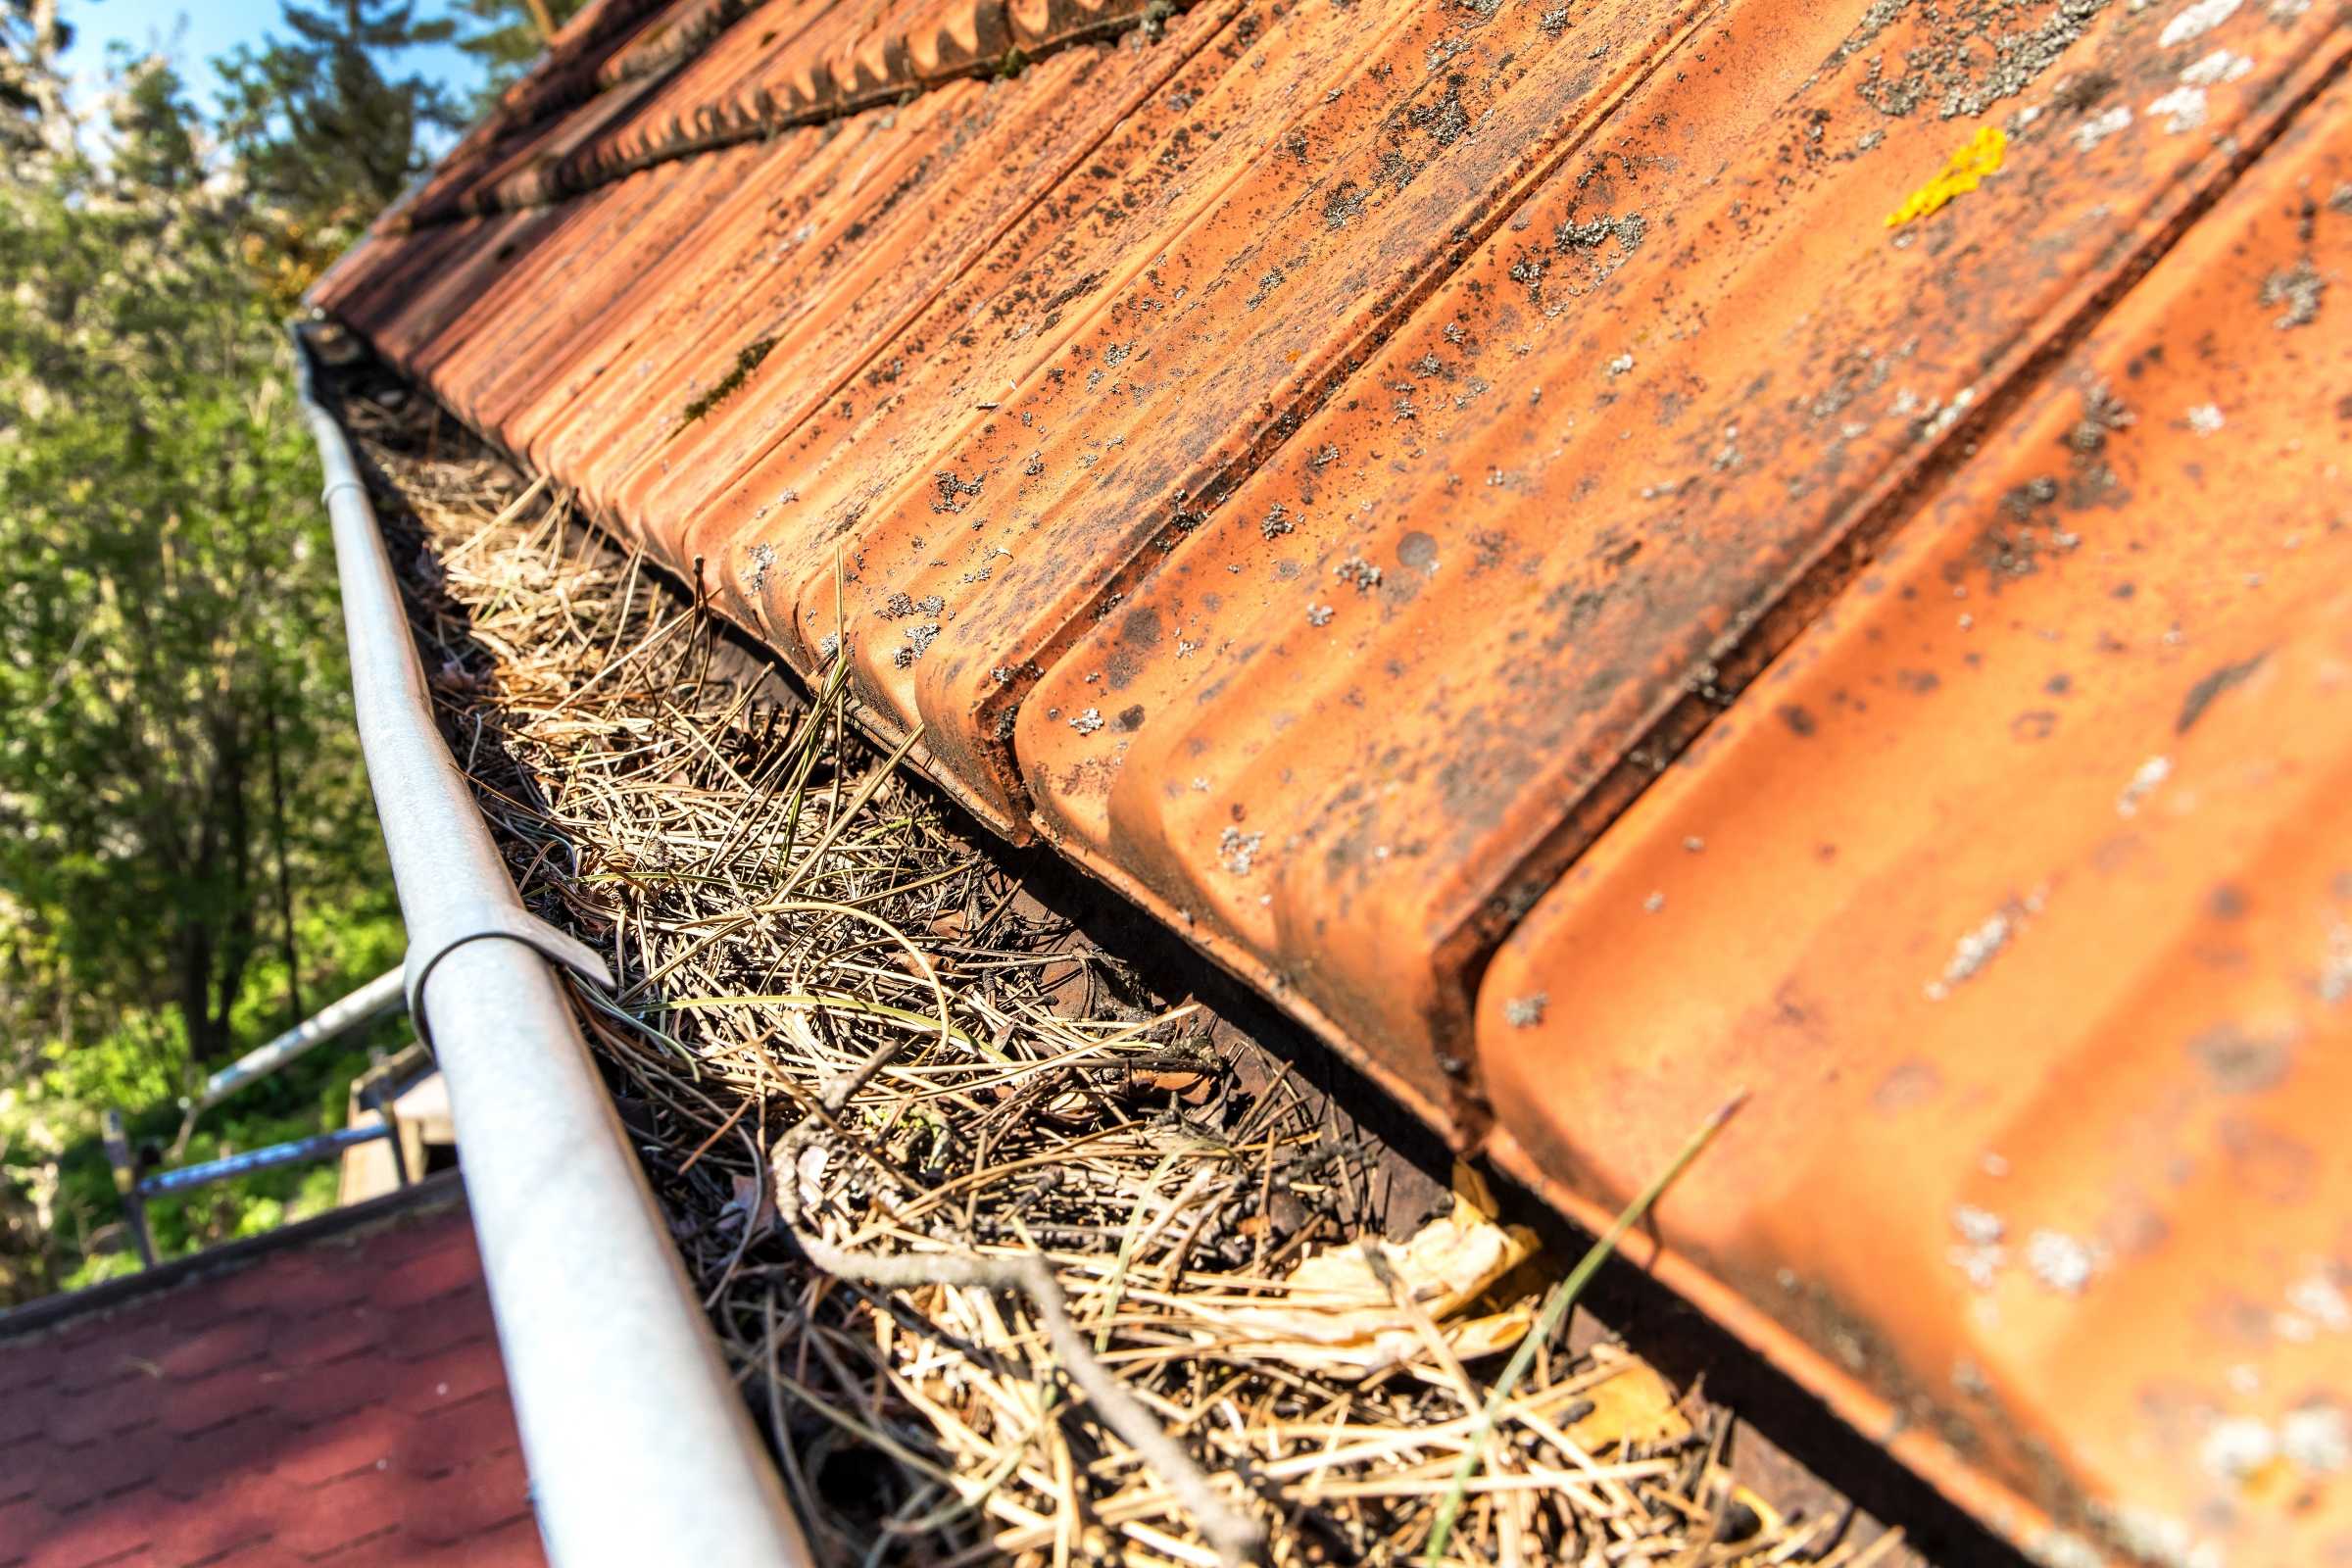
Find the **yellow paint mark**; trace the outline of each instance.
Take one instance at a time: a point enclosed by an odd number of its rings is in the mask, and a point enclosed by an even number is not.
[[[1914,192],[1886,220],[1886,226],[1892,228],[1935,213],[1960,195],[1978,188],[1984,178],[1999,170],[2005,157],[2006,136],[1998,126],[1984,125],[1971,141],[1953,154],[1944,170]]]

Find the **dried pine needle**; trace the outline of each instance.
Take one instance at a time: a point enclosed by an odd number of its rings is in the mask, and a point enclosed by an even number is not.
[[[576,1004],[700,1295],[822,1558],[857,1564],[1209,1563],[1247,1547],[1273,1564],[1400,1560],[1433,1547],[1460,1558],[1592,1564],[1685,1559],[1753,1568],[1810,1549],[1820,1522],[1770,1520],[1748,1541],[1715,1543],[1694,1533],[1719,1487],[1704,1438],[1623,1442],[1578,1425],[1586,1396],[1638,1364],[1612,1345],[1534,1365],[1531,1335],[1474,1417],[1463,1406],[1493,1360],[1444,1369],[1431,1353],[1378,1380],[1254,1357],[1228,1313],[1282,1303],[1300,1257],[1379,1235],[1369,1140],[1284,1065],[1219,1040],[1183,998],[1164,998],[1023,890],[899,763],[911,744],[877,753],[848,723],[849,662],[837,656],[793,689],[730,653],[705,604],[583,528],[568,502],[377,381],[346,399],[344,416],[367,456],[442,722],[532,906],[607,954],[624,989]]]

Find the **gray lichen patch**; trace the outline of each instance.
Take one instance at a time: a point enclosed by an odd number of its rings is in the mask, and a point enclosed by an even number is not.
[[[1966,1203],[1955,1206],[1951,1214],[1952,1227],[1961,1239],[1947,1250],[1948,1261],[1979,1291],[1991,1291],[2009,1258],[2004,1242],[2007,1227],[2001,1217],[1987,1210]]]
[[[2074,128],[2073,139],[2078,150],[2087,152],[2112,136],[2130,127],[2133,121],[2133,114],[2130,105],[2118,104],[2085,119]]]
[[[2005,907],[1992,913],[1982,924],[1960,936],[1938,978],[1927,983],[1923,990],[1928,1001],[1938,1002],[1948,997],[1953,989],[1973,978],[2009,945],[2017,930],[2017,912]]]
[[[909,646],[896,650],[892,662],[896,667],[906,668],[923,656],[942,628],[937,623],[925,622],[905,629]]]
[[[1859,58],[1868,62],[1855,94],[1881,114],[1899,119],[1931,104],[1941,119],[1981,115],[1995,104],[2022,94],[2064,57],[2109,0],[1874,0],[1855,28],[1821,67],[1825,75]],[[1883,35],[1907,17],[1916,19],[1899,52],[1875,50]],[[1900,61],[1890,75],[1889,56]]]
[[[1250,875],[1263,840],[1263,833],[1246,832],[1229,824],[1221,832],[1218,847],[1218,859],[1225,869],[1234,876],[1243,877]]]
[[[2081,1536],[2062,1530],[2049,1530],[2023,1544],[2027,1558],[2038,1568],[2105,1568],[2109,1561],[2108,1554]]]
[[[2025,1261],[2030,1272],[2048,1289],[2069,1296],[2081,1295],[2089,1283],[2097,1267],[2096,1254],[2088,1244],[2066,1233],[2052,1229],[2042,1229],[2034,1232],[2029,1240],[2025,1251]]]
[[[2331,926],[2320,967],[2317,989],[2320,1000],[2334,1007],[2352,1000],[2352,925],[2340,922]]]
[[[2207,1431],[2199,1446],[2199,1465],[2216,1478],[2233,1483],[2241,1482],[2271,1464],[2278,1454],[2278,1437],[2266,1423],[2250,1417],[2233,1417],[2217,1420]]]
[[[2171,775],[2173,764],[2169,757],[2157,756],[2143,762],[2129,781],[2117,801],[2117,815],[2128,818],[2135,816],[2143,804]]]
[[[1564,255],[1580,250],[1595,250],[1614,240],[1623,252],[1630,253],[1640,248],[1646,235],[1648,225],[1645,218],[1638,212],[1622,216],[1603,216],[1579,221],[1563,221],[1554,231],[1554,247]]]
[[[1407,119],[1414,127],[1426,131],[1440,147],[1449,146],[1470,128],[1470,119],[1460,100],[1458,85],[1450,84],[1444,98],[1435,103],[1414,105],[1407,112]]]
[[[2299,1342],[2308,1340],[2321,1331],[2336,1334],[2352,1334],[2352,1298],[2348,1298],[2334,1275],[2324,1269],[2311,1273],[2288,1287],[2285,1298],[2289,1311],[2278,1319],[2279,1337]]]
[[[934,513],[953,514],[962,512],[964,499],[976,497],[981,493],[983,482],[980,477],[965,479],[949,470],[939,470],[933,476],[936,495],[930,505]]]
[[[1326,194],[1322,214],[1328,230],[1341,231],[1362,214],[1369,194],[1368,188],[1360,185],[1355,180],[1342,180]]]
[[[2224,1560],[2212,1543],[2202,1540],[2184,1521],[2139,1506],[2094,1507],[2092,1513],[2118,1544],[2132,1557],[2160,1568],[2220,1568]]]
[[[2299,1406],[2282,1417],[2278,1432],[2278,1448],[2282,1458],[2309,1475],[2330,1475],[2352,1469],[2352,1421],[2340,1405],[2320,1401]]]
[[[2303,257],[2292,267],[2275,270],[2266,277],[2261,286],[2259,301],[2264,308],[2284,307],[2273,324],[2281,332],[2309,325],[2318,318],[2328,284],[2309,257]]]

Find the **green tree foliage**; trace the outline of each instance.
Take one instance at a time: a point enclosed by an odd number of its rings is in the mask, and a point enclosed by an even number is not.
[[[219,127],[255,209],[251,220],[264,239],[262,254],[294,260],[289,276],[300,286],[356,239],[373,216],[392,203],[427,166],[430,133],[459,128],[464,117],[440,85],[418,74],[391,75],[383,62],[398,51],[454,38],[457,24],[447,18],[419,22],[412,0],[333,0],[318,7],[285,0],[281,16],[289,36],[269,35],[260,50],[244,45],[217,64],[225,84]]]
[[[476,107],[485,111],[503,89],[518,78],[545,47],[553,32],[583,8],[587,0],[456,0],[456,9],[476,21],[478,28],[459,38],[459,47],[481,62],[488,77]]]
[[[332,569],[314,454],[296,412],[276,305],[249,264],[260,209],[163,62],[120,63],[106,105],[86,126],[73,120],[54,67],[59,36],[43,0],[1,0],[1,125],[13,148],[0,173],[0,1298],[59,1274],[7,1256],[27,1207],[55,1232],[59,1153],[85,1138],[102,1103],[169,1108],[195,1076],[289,1021],[305,978],[322,988],[361,980],[397,955],[397,927],[353,733]]]
[[[57,16],[55,0],[0,0],[0,158],[14,164],[42,153],[46,134],[63,114],[63,83],[52,65],[71,40],[72,32]]]

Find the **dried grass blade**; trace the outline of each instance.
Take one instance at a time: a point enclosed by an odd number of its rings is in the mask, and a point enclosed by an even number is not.
[[[1434,1566],[1441,1561],[1472,1481],[1480,1467],[1488,1439],[1514,1387],[1533,1363],[1538,1348],[1550,1339],[1587,1284],[1615,1250],[1618,1243],[1693,1161],[1746,1100],[1743,1090],[1715,1110],[1689,1139],[1670,1163],[1622,1210],[1607,1232],[1591,1247],[1573,1270],[1551,1293],[1534,1328],[1521,1342],[1491,1392],[1434,1520],[1423,1562]]]

